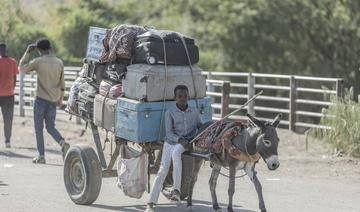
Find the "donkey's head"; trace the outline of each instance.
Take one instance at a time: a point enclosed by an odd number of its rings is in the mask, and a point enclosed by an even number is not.
[[[270,122],[259,120],[249,114],[247,114],[247,115],[251,121],[252,122],[260,129],[259,134],[256,141],[256,149],[259,153],[267,165],[269,170],[275,170],[279,167],[280,163],[278,159],[278,150],[277,152],[279,140],[276,129],[280,122],[281,114],[277,115],[275,119],[271,122]]]

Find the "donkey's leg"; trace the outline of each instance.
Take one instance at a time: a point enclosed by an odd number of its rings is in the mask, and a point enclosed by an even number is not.
[[[212,197],[213,209],[216,211],[221,211],[220,207],[219,207],[216,195],[216,186],[218,177],[220,173],[221,167],[220,165],[214,164],[213,163],[213,167],[211,175],[209,182],[211,195]]]
[[[262,186],[255,173],[253,183],[254,183],[256,191],[258,196],[259,202],[259,209],[262,211],[260,212],[265,212],[267,211],[265,207],[264,198],[263,200]]]
[[[233,196],[235,192],[235,180],[236,168],[236,164],[232,163],[234,164],[230,164],[229,169],[229,182],[228,195],[229,199],[228,206],[228,212],[232,212],[234,211],[232,206],[233,200]]]
[[[254,184],[258,196],[259,204],[259,208],[261,211],[262,212],[266,212],[267,210],[266,211],[263,195],[262,190],[262,186],[257,176],[257,174],[255,170],[255,164],[250,165],[250,163],[248,163],[245,169],[246,172],[249,177]]]
[[[187,199],[187,205],[188,207],[192,206],[192,196],[194,187],[197,180],[198,175],[202,164],[203,160],[199,158],[193,158],[193,169],[191,183],[190,181],[189,195]]]

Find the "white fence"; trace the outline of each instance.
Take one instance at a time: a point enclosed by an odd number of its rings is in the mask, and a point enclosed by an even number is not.
[[[330,95],[341,96],[343,91],[343,79],[337,78],[325,78],[301,76],[252,73],[226,72],[203,72],[207,79],[208,90],[207,95],[213,97],[214,119],[219,119],[238,107],[254,95],[257,91],[264,90],[263,95],[259,96],[255,101],[245,108],[246,112],[253,114],[262,119],[269,119],[275,116],[275,113],[283,113],[284,117],[280,125],[285,126],[294,131],[298,128],[328,128],[318,124],[318,120],[323,116],[322,109],[327,107],[332,104],[330,100]],[[33,99],[34,99],[36,84],[36,73],[19,76],[15,91],[16,95],[15,99],[17,111],[20,116],[25,116],[32,115]],[[66,103],[68,92],[73,82],[77,77],[81,67],[65,67],[65,75],[66,87],[64,103]],[[229,118],[233,119],[245,119],[244,110],[242,115],[234,115]],[[63,107],[59,112],[59,118],[67,118],[70,116],[64,114]]]

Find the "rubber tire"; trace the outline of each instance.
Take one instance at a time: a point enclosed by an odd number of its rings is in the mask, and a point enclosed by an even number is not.
[[[181,192],[180,190],[181,196],[180,195],[181,200],[183,200],[189,196],[189,190],[191,182],[193,171],[193,158],[190,156],[182,154],[182,173]],[[173,184],[172,171],[172,167],[170,167],[169,172],[167,176],[163,185],[163,188],[162,193],[166,198],[170,199],[171,197],[171,191]]]
[[[70,198],[74,203],[82,205],[88,205],[93,203],[97,198],[100,192],[102,181],[102,171],[98,157],[96,153],[92,147],[88,145],[80,144],[81,145],[76,145],[70,148],[67,153],[64,162],[64,181],[67,192]],[[72,162],[79,160],[85,176],[83,176],[85,179],[84,187],[80,193],[75,191],[72,186],[71,180],[71,176]]]

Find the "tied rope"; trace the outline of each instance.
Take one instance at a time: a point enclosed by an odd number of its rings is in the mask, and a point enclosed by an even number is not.
[[[260,92],[255,95],[241,106],[237,109],[234,111],[230,113],[224,117],[218,120],[213,123],[200,133],[193,139],[188,143],[192,143],[194,142],[201,136],[209,129],[215,125],[217,123],[227,118],[232,115],[241,110],[245,107],[251,102],[255,100],[257,97],[263,93],[262,89]]]
[[[193,87],[194,91],[196,107],[198,110],[199,108],[197,96],[197,92],[195,82],[193,71],[193,70],[191,62],[189,55],[188,49],[184,38],[181,34],[176,32],[176,34],[180,37],[180,41],[181,40],[184,47],[187,58],[188,61],[191,74]]]
[[[165,41],[162,34],[158,34],[161,40],[162,40],[164,56],[164,60],[165,76],[165,80],[163,94],[163,103],[161,117],[160,125],[159,129],[158,138],[158,142],[161,141],[162,128],[164,119],[165,108],[166,104],[166,97],[167,79],[167,71],[168,73],[167,65],[167,61],[166,46]],[[156,34],[157,34],[155,30],[151,30]]]

